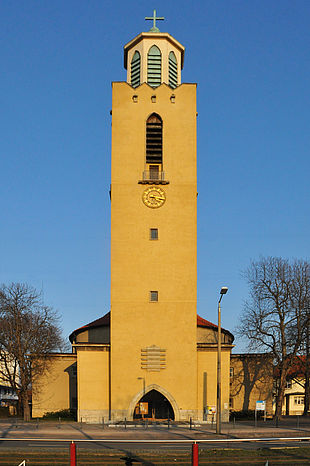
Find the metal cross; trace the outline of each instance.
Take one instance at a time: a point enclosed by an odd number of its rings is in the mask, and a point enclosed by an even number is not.
[[[149,32],[160,32],[156,25],[156,20],[163,20],[166,18],[162,17],[156,17],[156,10],[154,9],[153,13],[153,17],[145,17],[145,20],[152,20],[153,22],[153,26],[150,30]]]

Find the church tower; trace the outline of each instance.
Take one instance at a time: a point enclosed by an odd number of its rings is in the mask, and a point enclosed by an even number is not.
[[[154,11],[153,26],[149,32],[140,34],[124,46],[124,64],[127,71],[127,81],[112,83],[112,164],[111,187],[111,416],[114,420],[143,415],[143,410],[156,416],[178,420],[196,416],[197,404],[197,373],[196,254],[196,84],[182,83],[181,79],[184,57],[184,47],[168,33],[161,33],[155,23],[157,15]]]
[[[67,409],[75,413],[79,422],[103,423],[145,418],[156,419],[213,421],[217,399],[217,352],[218,326],[196,315],[196,304],[196,223],[196,84],[182,83],[181,74],[184,58],[184,47],[168,33],[161,33],[156,26],[156,14],[154,10],[153,26],[149,32],[140,34],[124,46],[124,64],[128,74],[126,82],[112,82],[112,150],[111,199],[111,310],[103,316],[73,331],[69,337],[72,344],[72,353],[52,355],[49,372],[33,384],[33,416],[40,417],[46,412]],[[230,356],[234,337],[229,331],[221,328],[221,351],[222,421],[229,420]]]

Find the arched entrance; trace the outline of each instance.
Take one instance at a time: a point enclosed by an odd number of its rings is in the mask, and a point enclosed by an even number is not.
[[[166,419],[175,420],[174,411],[171,404],[167,398],[157,390],[153,389],[142,396],[136,405],[133,416],[135,420],[136,419],[146,418],[153,419]]]

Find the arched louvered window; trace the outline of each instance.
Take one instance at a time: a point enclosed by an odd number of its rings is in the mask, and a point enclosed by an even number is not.
[[[169,86],[173,88],[176,88],[178,84],[177,62],[176,56],[172,50],[169,54]]]
[[[131,83],[132,87],[136,88],[137,87],[140,85],[140,62],[141,64],[140,53],[137,51],[135,51],[131,63]]]
[[[161,83],[161,53],[158,47],[154,45],[150,48],[150,49],[148,53],[147,76],[147,81],[149,85],[155,88],[159,86]]]
[[[161,117],[157,114],[153,113],[148,119],[146,123],[146,164],[162,164],[162,131],[163,125]],[[157,166],[159,170],[159,166],[157,165]]]

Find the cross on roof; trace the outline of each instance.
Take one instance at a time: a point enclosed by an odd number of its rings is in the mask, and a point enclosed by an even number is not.
[[[153,13],[153,17],[145,17],[145,20],[152,20],[153,22],[153,26],[150,30],[149,32],[160,32],[160,31],[156,25],[156,20],[163,20],[166,18],[162,17],[156,17],[156,10],[154,9]]]

